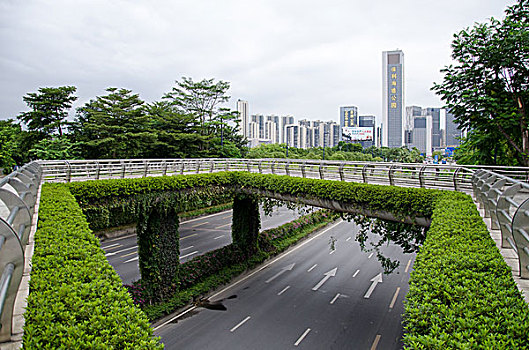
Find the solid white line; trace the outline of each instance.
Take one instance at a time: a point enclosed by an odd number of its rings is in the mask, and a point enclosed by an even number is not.
[[[409,269],[412,259],[410,258],[405,269],[405,273],[407,273]]]
[[[400,287],[397,287],[396,291],[392,300],[389,307],[391,309],[393,308],[397,298],[400,291]]]
[[[332,250],[329,254],[331,255],[336,252],[336,249]]]
[[[311,330],[310,328],[306,328],[308,329],[306,330],[305,331],[298,339],[294,344],[294,346],[298,346],[303,340]]]
[[[182,259],[195,254],[199,252],[197,251],[193,251],[195,252],[192,252],[188,254],[181,256],[180,255],[180,259]]]
[[[197,306],[193,306],[188,309],[170,319],[163,323],[153,329],[155,331],[164,326],[170,323],[191,311],[195,309],[196,307]]]
[[[311,272],[317,265],[318,264],[314,264],[311,268],[307,270],[307,272]]]
[[[361,270],[355,270],[357,271],[353,274],[352,278],[353,276],[353,278],[357,276],[360,271]]]
[[[184,225],[188,223],[194,222],[200,220],[208,219],[208,218],[224,214],[228,214],[227,213],[232,211],[232,209],[231,209],[227,211],[224,211],[206,216],[204,216],[197,218],[189,220],[184,221],[180,226]]]
[[[182,251],[190,249],[194,247],[192,244],[191,246],[184,248],[180,249],[180,252],[182,252]]]
[[[368,259],[371,259],[374,254],[375,253],[371,253],[368,257]]]
[[[140,258],[137,256],[134,258],[132,258],[124,262],[125,263],[126,263],[138,260]]]
[[[352,237],[348,237],[346,240],[346,242],[352,239],[350,238]]]
[[[380,340],[381,336],[379,333],[378,335],[376,335],[375,339],[370,349],[371,350],[376,350],[377,347]]]
[[[289,286],[286,287],[277,294],[277,295],[281,295],[282,294],[291,287]]]
[[[220,235],[222,236],[215,237],[214,240],[220,239],[221,238],[225,236],[226,235]]]
[[[337,293],[335,297],[330,301],[330,304],[334,304],[334,303],[338,298],[340,295],[340,293]]]
[[[248,316],[247,317],[234,327],[229,331],[232,332],[233,332],[241,326],[251,318],[252,317]]]
[[[107,249],[112,247],[119,246],[117,245],[121,246],[121,244],[117,243],[107,246],[103,247],[104,246],[100,247],[103,249]]]
[[[220,291],[211,296],[210,300],[244,281],[266,268],[272,264],[289,255],[320,236],[344,222],[340,218],[339,222],[324,230],[313,237],[296,246],[292,249],[281,255],[252,273],[241,279],[226,287]]]

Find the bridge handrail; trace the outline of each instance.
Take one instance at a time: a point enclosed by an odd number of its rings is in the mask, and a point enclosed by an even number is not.
[[[36,203],[37,194],[41,179],[41,168],[38,163],[32,162],[13,172],[0,180],[0,303],[0,342],[10,341],[12,334],[12,324],[15,302],[24,271],[24,252],[32,226]]]

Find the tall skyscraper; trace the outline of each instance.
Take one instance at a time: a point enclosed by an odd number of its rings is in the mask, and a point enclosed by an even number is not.
[[[344,107],[340,107],[340,123],[341,127],[353,127],[358,126],[358,110],[356,106],[348,106]]]
[[[415,147],[427,156],[432,156],[432,115],[426,115],[424,116],[414,116],[413,141],[410,147]]]
[[[249,123],[249,115],[248,102],[240,99],[237,102],[237,112],[239,113],[239,117],[241,121],[240,124],[240,134],[245,137],[248,137],[249,133],[248,127]]]
[[[445,143],[447,147],[458,147],[460,144],[460,140],[458,139],[462,137],[462,131],[458,128],[458,124],[454,121],[454,116],[448,109],[446,112],[445,124],[446,123],[445,129],[446,141]]]
[[[382,122],[383,126],[382,133],[382,145],[388,147],[401,147],[404,143],[405,110],[404,103],[405,98],[404,87],[404,54],[400,49],[393,51],[383,51],[383,109]]]
[[[362,146],[363,148],[367,148],[375,145],[375,139],[374,141],[376,122],[376,117],[373,115],[365,115],[363,116],[359,116],[358,119],[358,127],[369,128],[373,129],[372,130],[372,134],[371,134],[373,138],[370,140],[363,140],[359,142]]]

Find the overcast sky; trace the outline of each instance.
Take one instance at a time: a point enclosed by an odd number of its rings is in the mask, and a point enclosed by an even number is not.
[[[482,22],[491,17],[502,18],[505,8],[515,2],[502,0],[199,0],[179,1],[115,0],[111,1],[95,0],[0,0],[0,119],[14,118],[27,108],[21,97],[27,93],[37,91],[39,87],[73,85],[78,88],[76,108],[98,95],[104,95],[107,87],[129,88],[148,102],[159,100],[183,75],[197,80],[213,78],[231,83],[229,107],[235,109],[237,99],[248,100],[251,114],[293,115],[297,119],[339,120],[339,106],[357,105],[360,114],[375,114],[380,124],[382,105],[382,51],[400,49],[404,52],[406,105],[441,106],[439,98],[430,91],[433,81],[441,82],[440,68],[450,63],[450,44],[454,33],[477,22]]]

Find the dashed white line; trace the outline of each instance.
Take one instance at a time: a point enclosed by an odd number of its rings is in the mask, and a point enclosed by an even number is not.
[[[225,236],[226,235],[220,235],[222,236],[218,236],[213,239],[215,240],[220,239],[221,238]]]
[[[350,240],[351,240],[352,237],[348,237],[346,240],[346,242]]]
[[[339,298],[340,294],[341,293],[337,293],[336,295],[330,302],[331,305],[334,304],[335,301]]]
[[[133,249],[137,249],[137,246],[133,246],[133,247],[126,248],[115,252],[111,252],[104,255],[106,256],[111,256],[122,253],[129,250]]]
[[[210,223],[206,221],[206,222],[201,223],[197,224],[191,226],[191,228],[193,228],[204,225],[208,224]]]
[[[129,234],[131,235],[123,236],[107,240],[104,241],[106,242],[112,242],[120,240],[129,238],[137,235],[135,234]]]
[[[317,268],[317,264],[314,264],[311,268],[307,270],[307,272],[311,272],[316,266]]]
[[[251,318],[252,317],[248,316],[247,317],[234,327],[231,330],[230,328],[230,332],[233,332],[241,326]]]
[[[222,225],[217,227],[217,229],[223,228],[229,226],[233,225],[231,224],[233,223],[227,223],[229,224]]]
[[[277,294],[278,296],[281,295],[291,287],[289,286],[287,286]]]
[[[389,308],[391,309],[393,308],[396,301],[399,293],[400,291],[400,287],[397,287],[396,291],[390,304]]]
[[[180,252],[190,249],[194,247],[192,244],[191,246],[184,248],[180,249]]]
[[[120,258],[124,258],[132,255],[137,254],[137,252],[131,252],[133,253],[128,253],[120,256]]]
[[[368,257],[368,259],[371,259],[374,254],[375,253],[371,253]]]
[[[102,247],[100,248],[104,249],[113,248],[111,247],[118,248],[115,246],[122,246],[121,244],[117,243],[113,244],[112,244],[108,246]]]
[[[303,340],[311,330],[310,328],[307,328],[305,331],[298,339],[294,344],[294,346],[298,346]]]
[[[405,269],[405,273],[407,273],[409,269],[412,259],[409,259],[409,260]]]
[[[218,213],[213,214],[203,217],[201,217],[189,220],[184,221],[181,225],[181,226],[189,223],[201,220],[208,219],[208,218],[224,214],[230,214],[228,213],[232,211],[231,209],[226,212],[223,211]]]
[[[377,347],[380,340],[381,336],[379,333],[378,335],[376,335],[375,339],[370,349],[371,350],[376,350]]]
[[[197,234],[193,234],[183,237],[181,237],[180,240],[181,240],[191,237],[199,235]]]
[[[331,255],[336,252],[336,249],[333,250],[328,254]]]
[[[126,263],[127,263],[138,260],[140,258],[137,256],[135,257],[130,259],[126,261],[123,262]]]
[[[182,259],[195,254],[199,252],[198,251],[194,251],[192,252],[182,256],[180,256],[180,259]]]
[[[357,270],[356,271],[353,275],[352,277],[355,278],[358,274],[360,271],[359,269]]]

